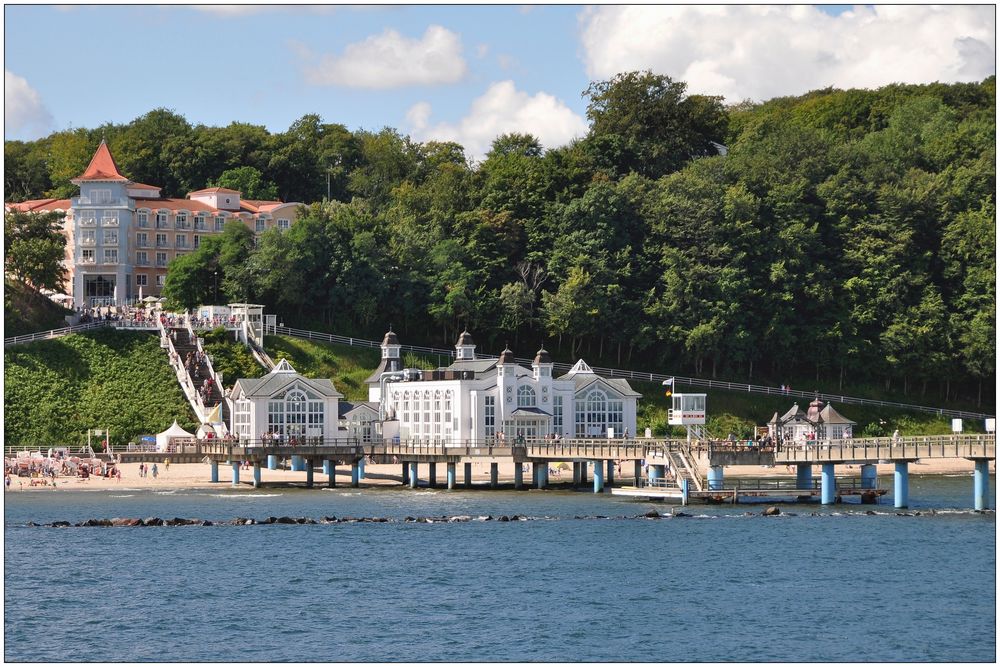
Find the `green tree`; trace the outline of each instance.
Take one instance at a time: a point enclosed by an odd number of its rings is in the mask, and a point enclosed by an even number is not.
[[[276,185],[264,179],[260,171],[253,167],[246,166],[224,171],[214,182],[210,182],[211,187],[223,187],[239,191],[243,199],[254,200],[277,200],[278,193]]]
[[[62,215],[56,212],[39,214],[11,211],[5,212],[4,241],[5,274],[38,291],[45,289],[62,292],[66,275],[62,262],[65,256],[66,239],[62,231]]]

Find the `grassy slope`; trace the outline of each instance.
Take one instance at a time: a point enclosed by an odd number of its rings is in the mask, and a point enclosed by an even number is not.
[[[364,382],[379,362],[379,352],[374,349],[352,347],[281,336],[268,336],[265,347],[275,361],[284,356],[299,371],[308,376],[330,378],[349,401],[367,399],[367,388]],[[709,431],[715,435],[725,436],[731,431],[738,435],[748,435],[754,425],[764,425],[776,411],[782,414],[790,408],[794,399],[736,392],[711,390],[708,394]],[[950,433],[950,420],[928,414],[834,404],[841,414],[859,423],[854,432],[859,436],[866,428],[880,430],[886,436],[898,427],[903,435]],[[658,436],[668,433],[666,422],[669,404],[659,384],[633,382],[631,386],[644,395],[639,404],[639,430],[650,426]],[[444,362],[436,358],[407,355],[404,361],[407,367],[432,368]],[[982,429],[983,425],[966,423],[966,430]],[[808,401],[800,401],[800,406],[805,410]],[[887,421],[883,427],[878,425],[879,419]]]
[[[191,410],[181,391],[156,336],[148,333],[102,329],[5,349],[4,432],[6,443],[12,445],[26,444],[44,446],[85,442],[87,428],[110,428],[113,443],[127,442],[142,434],[154,434],[168,427],[175,418],[187,430],[196,428]]]
[[[54,329],[66,326],[65,316],[73,314],[73,311],[63,308],[46,297],[14,281],[5,280],[4,327],[4,337],[10,337]]]

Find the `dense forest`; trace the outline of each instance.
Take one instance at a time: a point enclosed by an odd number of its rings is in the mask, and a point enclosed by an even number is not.
[[[172,264],[166,292],[176,304],[251,299],[279,312],[286,323],[378,338],[390,322],[408,343],[452,344],[457,332],[467,326],[486,350],[508,341],[518,354],[530,356],[542,341],[565,357],[583,352],[613,362],[735,378],[811,377],[876,382],[907,395],[988,400],[995,387],[995,77],[971,84],[892,85],[876,90],[819,90],[802,96],[725,106],[720,98],[686,94],[685,84],[648,72],[632,72],[587,88],[589,134],[566,146],[546,150],[529,134],[498,136],[484,161],[472,163],[457,143],[414,142],[392,129],[352,131],[307,114],[282,134],[239,122],[224,128],[193,126],[172,111],[157,109],[127,124],[59,132],[34,142],[5,141],[7,199],[65,196],[104,136],[124,173],[136,181],[161,185],[169,197],[214,184],[235,187],[248,198],[272,197],[311,204],[290,231],[268,231],[256,241],[238,225]]]

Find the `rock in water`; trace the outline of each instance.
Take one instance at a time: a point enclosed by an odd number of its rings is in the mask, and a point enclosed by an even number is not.
[[[151,517],[144,520],[143,525],[148,526],[160,526],[164,525],[163,519],[156,517]]]
[[[762,512],[762,516],[778,516],[781,512],[779,508],[775,506],[771,506],[767,508]]]
[[[644,518],[657,519],[661,518],[659,513],[655,510],[650,510],[643,515]]]

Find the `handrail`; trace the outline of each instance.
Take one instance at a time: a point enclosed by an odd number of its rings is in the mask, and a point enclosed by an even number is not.
[[[996,416],[984,413],[949,409],[819,392],[783,389],[769,386],[680,376],[675,374],[644,372],[611,368],[591,367],[596,374],[604,377],[629,379],[647,382],[661,382],[672,377],[676,384],[779,396],[810,399],[817,398],[824,401],[845,404],[895,408],[929,413],[958,418],[983,419]],[[275,326],[276,334],[362,347],[379,348],[381,343],[376,341],[280,326]],[[430,354],[438,356],[455,357],[455,350],[411,345],[399,345],[402,351]],[[570,371],[572,364],[554,363],[554,370]],[[498,359],[498,355],[481,354],[477,353],[477,357],[484,359]],[[526,358],[515,358],[518,363],[530,365],[533,360]]]

